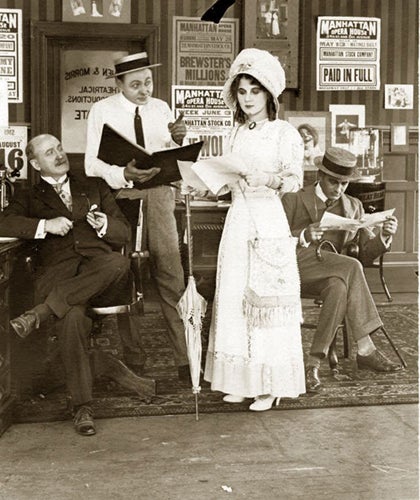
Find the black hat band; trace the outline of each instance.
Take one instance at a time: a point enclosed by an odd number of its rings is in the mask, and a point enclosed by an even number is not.
[[[127,72],[136,69],[141,69],[141,68],[150,66],[150,63],[148,57],[140,59],[135,59],[131,61],[123,62],[119,64],[115,64],[115,74],[117,74]]]
[[[332,172],[336,173],[336,174],[345,176],[352,175],[354,170],[355,166],[349,167],[342,166],[335,163],[331,161],[326,157],[324,156],[322,163],[326,168]]]

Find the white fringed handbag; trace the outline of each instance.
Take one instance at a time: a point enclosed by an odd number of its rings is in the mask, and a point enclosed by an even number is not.
[[[243,302],[243,312],[250,328],[268,328],[288,324],[292,318],[298,318],[301,322],[300,284],[296,254],[297,239],[290,235],[282,238],[268,238],[260,237],[254,220],[248,206],[251,220],[255,229],[256,236],[248,242],[248,267],[247,284],[244,291]],[[242,191],[246,203],[245,193]]]

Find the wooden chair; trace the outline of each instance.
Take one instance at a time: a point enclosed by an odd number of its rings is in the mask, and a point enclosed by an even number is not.
[[[384,182],[370,183],[360,183],[354,182],[349,184],[346,193],[359,199],[362,203],[366,213],[371,213],[384,210],[385,202],[385,188],[386,186]],[[380,255],[378,261],[364,266],[364,268],[373,268],[378,269],[381,283],[386,296],[389,302],[393,300],[385,279],[383,261],[384,263],[384,255]]]
[[[143,211],[143,200],[140,199],[138,221],[134,241],[133,249],[131,250],[125,247],[121,249],[122,254],[127,256],[130,260],[130,268],[132,277],[131,286],[128,294],[117,304],[109,305],[105,306],[97,305],[90,307],[89,313],[96,321],[98,328],[92,330],[91,346],[95,344],[95,336],[101,332],[102,324],[101,319],[109,315],[116,315],[118,328],[118,332],[129,331],[132,324],[130,316],[144,315],[144,298],[142,282],[142,264],[149,256],[149,252],[142,249]],[[138,377],[143,379],[144,395],[149,396],[156,394],[156,388],[154,379]],[[107,367],[115,365],[115,370],[119,369],[117,359],[113,360],[108,356],[107,361]],[[97,371],[101,371],[100,365]],[[138,382],[136,386],[138,389]]]

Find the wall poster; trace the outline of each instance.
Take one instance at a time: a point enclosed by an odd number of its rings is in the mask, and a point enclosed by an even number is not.
[[[198,18],[192,17],[173,17],[173,49],[172,58],[173,82],[178,85],[210,85],[219,86],[224,84],[228,76],[229,69],[238,51],[238,19],[224,19],[218,24],[202,21]]]
[[[85,153],[87,119],[90,108],[93,103],[119,92],[114,78],[106,79],[106,77],[112,75],[114,71],[114,60],[126,56],[127,52],[121,52],[78,50],[68,50],[63,52],[61,68],[61,137],[64,150],[69,153]]]
[[[380,90],[380,46],[381,36],[380,32],[381,22],[380,18],[362,17],[343,17],[319,16],[317,27],[317,90],[325,91],[338,90]]]
[[[8,176],[11,180],[16,178],[23,179],[27,179],[27,160],[25,152],[27,141],[27,126],[10,126],[8,127],[0,127],[0,165],[5,165],[5,166],[9,175],[14,171],[19,173],[18,175],[11,178]]]
[[[182,111],[184,114],[184,118],[187,128],[187,134],[185,140],[185,144],[196,142],[203,140],[204,144],[201,151],[200,158],[203,159],[222,155],[225,147],[225,142],[233,126],[233,113],[225,104],[222,97],[222,86],[178,86],[174,85],[172,88],[172,109],[176,119]]]
[[[22,10],[18,9],[6,9],[0,8],[0,79],[7,79],[8,91],[8,97],[9,103],[23,103],[22,51]]]

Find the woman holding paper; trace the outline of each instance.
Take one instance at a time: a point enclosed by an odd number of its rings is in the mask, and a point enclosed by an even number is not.
[[[305,379],[300,327],[301,315],[300,290],[295,251],[296,241],[291,235],[279,194],[298,190],[302,185],[303,142],[297,130],[285,121],[277,119],[279,106],[277,98],[285,88],[285,74],[277,58],[268,52],[257,49],[245,49],[237,57],[231,67],[228,79],[224,86],[223,96],[226,103],[235,113],[236,124],[231,134],[227,159],[237,158],[241,178],[228,186],[232,194],[232,204],[227,216],[219,250],[216,286],[205,371],[205,379],[211,382],[212,389],[225,393],[224,402],[241,403],[247,398],[255,398],[249,409],[256,411],[268,410],[282,397],[296,397],[305,392]]]

